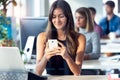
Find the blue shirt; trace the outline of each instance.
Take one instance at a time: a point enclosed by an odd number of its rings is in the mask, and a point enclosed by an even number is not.
[[[120,17],[116,16],[118,15],[113,15],[112,19],[110,20],[108,24],[109,26],[109,32],[116,32],[117,35],[120,35]],[[99,24],[101,26],[102,30],[102,35],[107,35],[107,17],[106,17],[102,19]]]

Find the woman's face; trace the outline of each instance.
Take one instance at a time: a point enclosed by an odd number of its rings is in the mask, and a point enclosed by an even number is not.
[[[75,20],[76,18],[75,22],[76,20],[75,24],[76,22],[76,27],[77,27],[80,28],[78,27],[85,28],[86,24],[86,20],[84,16],[83,16],[79,13],[76,12],[75,15]]]
[[[53,24],[57,30],[62,29],[64,29],[65,25],[66,27],[67,19],[63,12],[61,8],[57,8],[53,11],[52,22]]]

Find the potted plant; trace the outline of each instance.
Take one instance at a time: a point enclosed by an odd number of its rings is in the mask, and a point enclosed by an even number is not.
[[[6,16],[7,11],[7,7],[11,2],[15,7],[17,4],[15,0],[0,0],[0,6],[4,7],[3,8],[2,10],[4,15]]]
[[[8,36],[8,29],[5,27],[4,26],[10,25],[9,20],[7,20],[7,18],[3,16],[1,16],[0,19],[0,46],[12,46],[13,44],[13,43],[12,39],[9,39]]]
[[[2,7],[2,9],[0,11],[0,46],[11,46],[15,45],[13,42],[12,38],[9,39],[8,36],[9,38],[8,33],[9,33],[11,29],[10,30],[11,26],[11,17],[7,18],[9,17],[6,17],[7,11],[7,7],[11,2],[15,7],[17,4],[15,0],[0,0],[0,7]]]

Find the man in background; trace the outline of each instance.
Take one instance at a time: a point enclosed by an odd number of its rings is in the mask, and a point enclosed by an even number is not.
[[[116,15],[114,13],[115,3],[112,1],[107,1],[105,4],[105,8],[107,16],[101,20],[99,25],[100,25],[103,31],[102,35],[103,33],[103,38],[110,38],[108,36],[110,32],[113,32],[117,35],[115,36],[120,36],[120,18]]]
[[[89,7],[88,9],[91,11],[93,20],[94,22],[94,31],[98,33],[100,36],[101,38],[102,34],[102,28],[95,22],[96,10],[94,7]]]

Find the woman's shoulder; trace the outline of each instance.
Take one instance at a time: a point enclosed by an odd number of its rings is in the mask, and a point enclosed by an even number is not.
[[[42,32],[38,34],[37,38],[40,39],[45,40],[46,38],[46,32]]]
[[[85,40],[86,40],[86,39],[85,35],[84,35],[80,33],[78,33],[78,41]]]
[[[46,32],[42,32],[38,34],[38,37],[42,36],[43,37],[47,36],[46,35]]]

